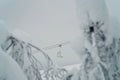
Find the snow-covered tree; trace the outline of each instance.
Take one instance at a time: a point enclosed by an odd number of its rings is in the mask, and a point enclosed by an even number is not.
[[[5,27],[5,25],[0,23],[0,80],[27,80],[26,76],[25,75],[19,65],[7,54],[2,50],[2,45],[6,39],[9,35],[9,33]]]
[[[64,69],[60,68],[57,66],[56,65],[46,53],[39,48],[31,44],[18,39],[13,36],[9,36],[6,40],[2,47],[4,51],[6,51],[19,65],[23,70],[26,75],[28,79],[29,80],[44,80],[42,79],[49,80],[62,80],[64,78],[64,74],[65,74],[68,72]],[[46,66],[42,64],[42,62],[35,57],[34,54],[35,50],[36,51],[41,54],[43,55],[46,60]]]
[[[120,37],[116,37],[111,35],[114,31],[115,34],[115,31],[114,30],[110,30],[109,27],[111,26],[109,22],[109,17],[106,11],[107,11],[105,6],[102,4],[100,3],[104,0],[90,0],[92,1],[86,0],[79,0],[79,4],[78,2],[79,7],[78,8],[80,12],[79,11],[80,19],[80,23],[81,31],[83,31],[82,37],[84,41],[83,42],[81,45],[83,45],[82,48],[78,48],[79,49],[80,49],[78,54],[82,56],[84,55],[83,61],[82,64],[83,65],[80,71],[79,72],[79,76],[81,79],[79,80],[119,80],[120,78],[120,69],[119,60],[120,54],[119,50],[120,43],[119,45],[120,39]],[[80,50],[82,49],[82,53],[80,53]],[[85,15],[86,14],[87,14],[86,18]],[[116,32],[116,34],[120,34],[118,33]],[[103,8],[104,6],[105,8]],[[83,12],[84,14],[82,14]],[[114,27],[113,25],[112,27]]]

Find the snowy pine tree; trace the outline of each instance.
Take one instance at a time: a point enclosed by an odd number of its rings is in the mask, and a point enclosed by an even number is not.
[[[110,35],[111,32],[109,30],[110,23],[109,22],[109,15],[108,15],[106,7],[104,3],[104,0],[90,0],[92,1],[86,0],[78,0],[78,10],[80,22],[80,26],[82,33],[82,37],[84,41],[82,42],[80,42],[83,46],[78,49],[81,49],[77,51],[79,51],[80,59],[84,54],[84,59],[82,63],[82,67],[80,71],[79,72],[81,79],[79,80],[119,80],[120,78],[120,66],[119,62],[120,58],[119,45],[120,47],[119,40],[120,38]],[[84,15],[88,14],[87,15],[87,16]],[[112,27],[114,27],[113,25]]]
[[[87,43],[87,45],[85,45],[84,50],[84,54],[86,55],[85,60],[83,63],[83,68],[81,68],[80,74],[81,80],[119,80],[120,78],[120,67],[119,62],[120,54],[119,50],[120,51],[119,47],[120,45],[120,40],[119,38],[115,38],[112,36],[111,35],[112,42],[108,44],[108,36],[107,36],[102,28],[103,25],[104,27],[104,22],[100,21],[95,21],[97,22],[90,20],[90,24],[86,25],[84,29],[83,30],[84,33],[83,33],[86,40],[85,39],[85,43]]]

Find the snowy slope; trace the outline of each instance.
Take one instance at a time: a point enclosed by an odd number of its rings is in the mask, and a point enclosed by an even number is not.
[[[21,69],[18,65],[10,56],[3,52],[2,51],[0,48],[0,80],[27,80],[26,76],[24,74]]]

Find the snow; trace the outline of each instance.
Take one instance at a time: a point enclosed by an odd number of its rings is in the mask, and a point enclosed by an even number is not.
[[[63,67],[70,71],[69,72],[66,76],[67,77],[71,76],[72,74],[71,80],[80,80],[80,78],[83,80],[112,80],[116,78],[116,75],[118,79],[115,80],[119,80],[119,70],[117,70],[117,68],[119,69],[120,68],[119,59],[120,54],[119,50],[120,42],[118,39],[120,38],[120,34],[118,34],[120,29],[118,20],[114,19],[110,17],[107,11],[107,8],[104,2],[104,0],[78,0],[77,5],[78,3],[78,13],[80,22],[80,26],[81,32],[79,37],[73,41],[72,46],[72,47],[76,52],[81,60],[80,64],[76,65],[68,66]],[[6,54],[0,49],[0,80],[27,80],[19,65],[8,55]],[[104,24],[99,30],[95,29],[96,31],[97,32],[92,33],[90,38],[92,39],[92,44],[90,41],[88,37],[84,32],[85,28],[89,29],[91,21],[95,23],[98,21],[103,22]],[[4,42],[7,36],[9,36],[9,32],[5,29],[4,24],[1,24],[0,27],[0,45]],[[27,34],[19,30],[16,30],[13,32],[18,39],[23,40],[27,42],[30,42],[28,38],[25,39],[25,35],[28,36]],[[101,40],[101,35],[105,35],[105,39],[107,39],[105,42]],[[53,73],[55,71],[54,75],[57,75],[57,69],[53,69]],[[34,57],[39,58],[38,54]],[[33,77],[34,76],[30,76],[32,80]],[[108,77],[108,71],[110,75]],[[42,57],[40,59],[44,60],[42,58]],[[98,42],[95,41],[99,40],[98,41]],[[101,31],[102,31],[104,32],[100,32]],[[97,33],[97,38],[96,36]],[[102,44],[102,48],[101,46]]]
[[[27,79],[19,66],[6,52],[5,54],[1,48],[2,45],[6,39],[10,34],[6,28],[4,23],[5,22],[1,21],[0,26],[0,80],[27,80]]]
[[[8,35],[9,37],[9,33],[5,26],[5,25],[4,21],[0,20],[0,44],[2,44],[5,40],[7,37]]]
[[[26,32],[18,28],[16,29],[11,32],[13,36],[20,40],[27,42],[31,42],[31,40],[30,35]]]
[[[24,74],[19,66],[10,56],[3,52],[2,51],[0,48],[0,80],[27,80],[26,76]]]
[[[77,8],[78,12],[79,19],[81,24],[86,24],[86,21],[88,20],[86,20],[88,16],[87,15],[88,12],[90,16],[90,19],[91,17],[93,21],[97,21],[102,20],[107,21],[108,19],[108,13],[106,5],[104,1],[105,0],[77,0],[77,1],[78,10]]]
[[[83,50],[85,46],[90,48],[91,47],[89,43],[87,42],[85,37],[86,35],[84,34],[84,30],[85,26],[89,25],[90,20],[94,22],[96,21],[100,21],[104,22],[104,26],[102,26],[103,31],[106,32],[106,35],[109,35],[108,31],[109,27],[109,16],[106,5],[104,1],[105,0],[77,0],[77,7],[78,7],[77,9],[79,21],[79,27],[81,32],[80,33],[79,37],[74,40],[73,40],[72,44],[72,48],[77,52],[80,58],[84,57],[82,56],[83,54],[81,53],[84,53],[84,50]]]
[[[79,70],[80,68],[80,64],[72,64],[74,65],[69,65],[62,67],[69,71],[74,71],[75,69],[75,71]],[[76,69],[77,69],[78,70],[76,70]]]
[[[119,28],[120,23],[118,19],[116,17],[112,16],[111,15],[109,19],[110,23],[110,29],[109,29],[111,34],[109,34],[113,37],[118,38],[120,37],[119,30],[120,32],[120,26]]]
[[[111,18],[108,14],[107,9],[105,5],[103,0],[90,0],[92,1],[86,0],[79,0],[78,4],[79,8],[78,7],[79,11],[78,11],[79,13],[80,27],[83,32],[84,33],[80,34],[84,36],[80,36],[76,42],[77,43],[73,45],[76,51],[77,51],[80,58],[84,60],[83,61],[81,64],[83,65],[82,72],[81,71],[77,71],[82,75],[78,75],[79,73],[76,74],[82,78],[82,80],[119,80],[120,78],[120,70],[119,72],[120,65],[118,64],[119,62],[119,58],[120,54],[119,49],[120,36],[119,32],[120,28],[119,27],[119,23],[117,20],[113,19],[111,21],[110,17]],[[91,24],[94,29],[94,31],[92,32],[86,30],[90,30]],[[100,26],[96,23],[97,21],[101,24],[102,21],[104,23],[101,28],[101,26]],[[83,48],[84,50],[86,52],[83,52]],[[94,23],[95,25],[95,26],[93,25]],[[103,36],[104,38],[104,39],[102,38]],[[84,53],[84,58],[83,56]],[[80,57],[82,56],[83,58]],[[81,46],[82,44],[82,48]],[[77,80],[79,80],[78,78]]]

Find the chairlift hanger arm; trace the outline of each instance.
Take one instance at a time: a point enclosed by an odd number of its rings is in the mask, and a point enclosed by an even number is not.
[[[43,48],[45,50],[53,49],[54,48],[58,48],[59,46],[59,48],[70,43],[70,41],[66,41],[68,42],[65,42],[58,44],[53,45]]]

